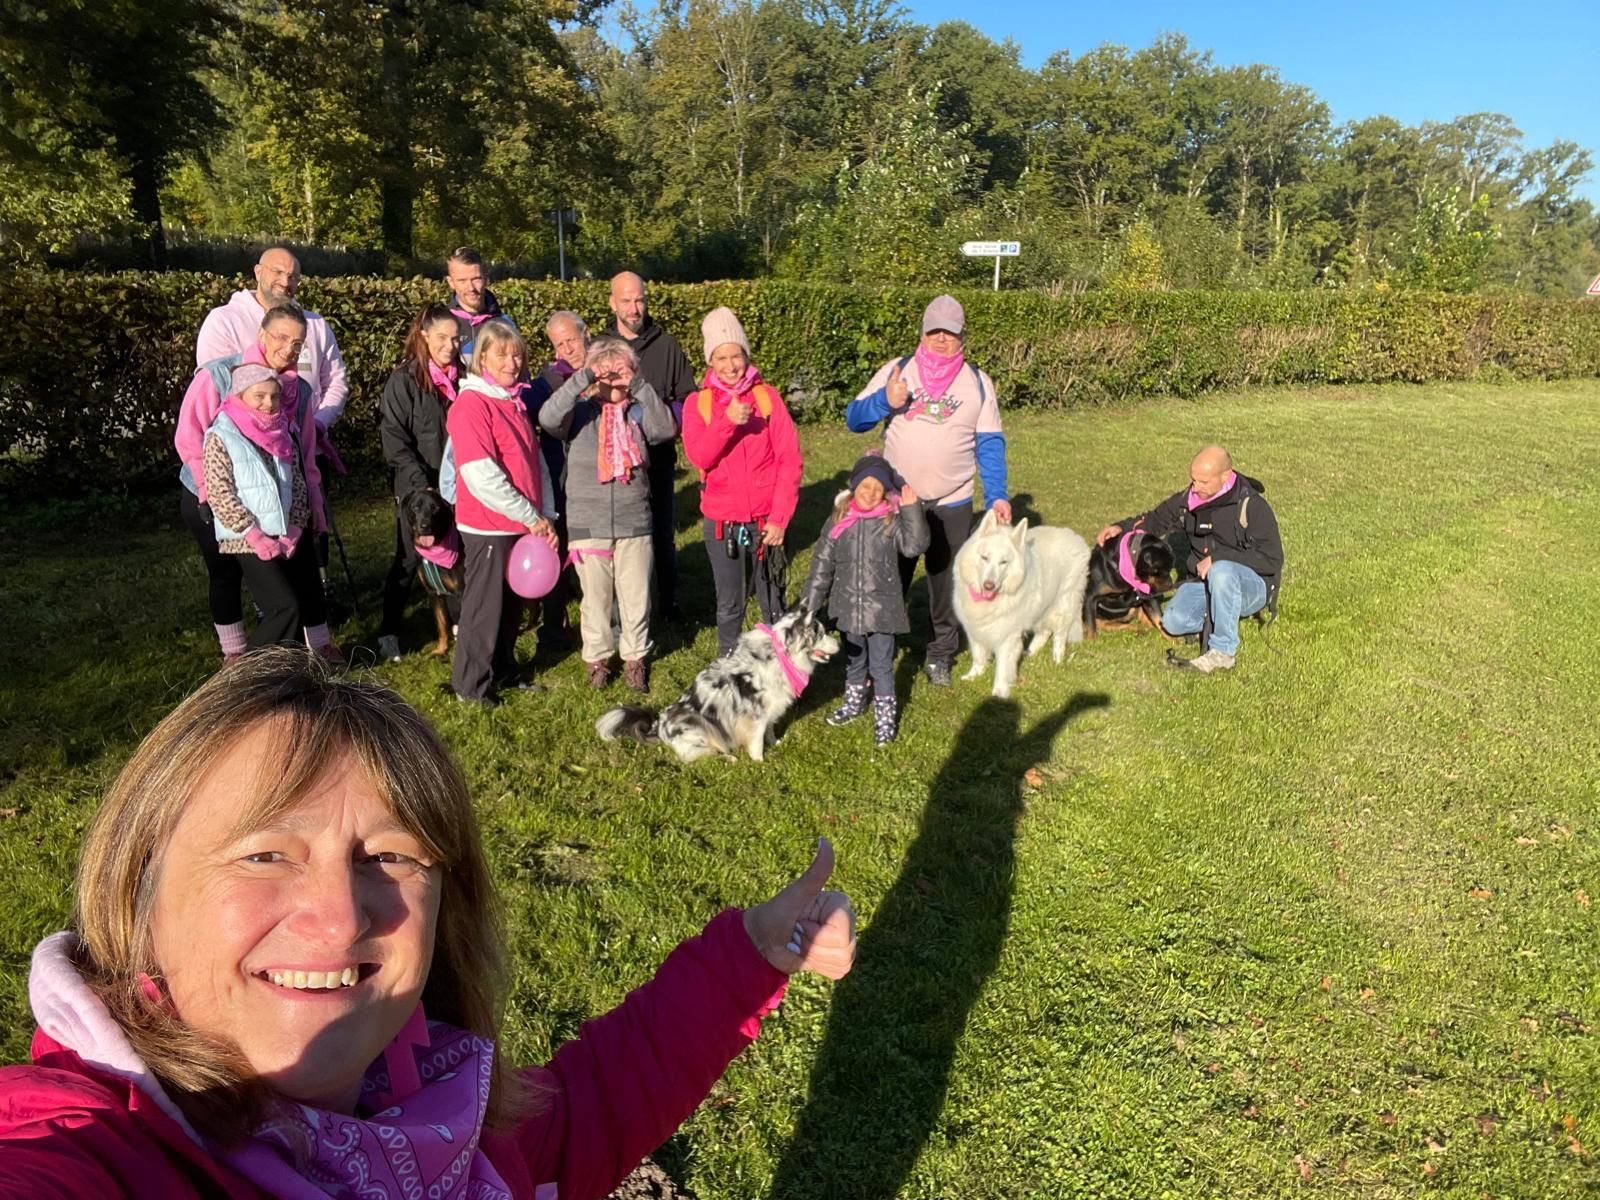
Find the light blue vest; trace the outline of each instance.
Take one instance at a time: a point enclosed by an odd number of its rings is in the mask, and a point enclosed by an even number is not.
[[[231,460],[236,494],[243,505],[254,515],[261,530],[269,536],[278,537],[287,533],[293,494],[293,476],[298,447],[287,462],[265,455],[243,435],[227,414],[220,414],[207,432],[218,435]],[[214,514],[214,532],[218,541],[240,539],[244,532],[229,529]]]

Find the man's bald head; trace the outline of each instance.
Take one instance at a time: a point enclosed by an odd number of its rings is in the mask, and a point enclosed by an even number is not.
[[[1223,489],[1232,470],[1232,460],[1226,449],[1219,445],[1208,445],[1198,452],[1192,461],[1190,474],[1192,487],[1196,495],[1206,499],[1216,495]]]
[[[300,279],[300,263],[290,251],[282,247],[270,247],[261,254],[254,268],[257,298],[264,310],[294,301]]]
[[[647,314],[646,286],[642,277],[631,271],[623,271],[611,279],[609,305],[616,319],[619,331],[625,338],[631,340],[639,336],[643,329]]]

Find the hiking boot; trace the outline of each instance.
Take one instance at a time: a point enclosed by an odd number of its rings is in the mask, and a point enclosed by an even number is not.
[[[935,686],[946,687],[951,686],[951,665],[948,659],[930,659],[925,663],[924,673],[930,683]]]
[[[648,669],[646,660],[642,659],[623,661],[623,679],[626,686],[637,693],[644,693],[648,691]]]
[[[398,637],[391,634],[380,635],[378,643],[379,657],[384,660],[393,663],[400,662],[402,658]]]
[[[895,697],[879,697],[874,700],[873,707],[874,740],[876,746],[883,746],[896,740],[898,729],[898,707]]]
[[[586,662],[586,674],[589,687],[596,690],[604,689],[610,683],[611,673],[608,661]]]
[[[855,684],[847,682],[842,704],[826,716],[825,721],[830,726],[842,726],[856,719],[865,713],[868,700],[868,685],[864,683]]]
[[[1236,660],[1235,656],[1222,653],[1213,648],[1195,658],[1185,660],[1175,656],[1169,659],[1173,666],[1206,674],[1221,670],[1233,669]]]

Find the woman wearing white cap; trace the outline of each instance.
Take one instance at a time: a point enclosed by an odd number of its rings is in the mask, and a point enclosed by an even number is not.
[[[913,355],[885,363],[846,411],[847,426],[854,432],[867,432],[883,422],[885,455],[894,469],[907,480],[925,507],[932,539],[924,557],[928,578],[932,637],[927,646],[924,671],[932,684],[948,686],[952,661],[959,648],[959,627],[952,601],[952,561],[972,527],[975,480],[981,480],[986,505],[1004,525],[1012,521],[1006,474],[1005,441],[992,379],[964,358],[965,313],[956,298],[942,294],[928,305],[923,315],[920,342]],[[901,558],[901,581],[909,587],[918,559]]]

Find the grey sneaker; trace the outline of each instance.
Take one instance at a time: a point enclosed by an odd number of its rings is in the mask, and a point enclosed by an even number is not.
[[[932,659],[925,662],[924,673],[930,683],[936,686],[947,687],[951,685],[951,665],[948,660]]]
[[[1173,665],[1207,674],[1217,671],[1232,669],[1236,661],[1235,656],[1223,653],[1211,648],[1197,657],[1189,660],[1175,659]]]
[[[379,642],[379,658],[389,662],[400,662],[402,658],[397,635],[380,635]]]

